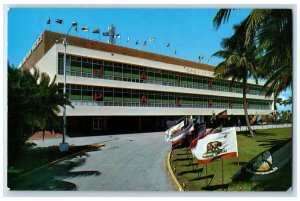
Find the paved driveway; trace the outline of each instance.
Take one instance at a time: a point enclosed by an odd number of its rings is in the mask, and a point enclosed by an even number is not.
[[[174,188],[169,177],[166,167],[166,156],[167,152],[170,148],[170,143],[166,143],[164,140],[164,132],[155,132],[153,133],[144,133],[120,135],[89,137],[67,138],[66,140],[69,144],[80,145],[95,143],[102,143],[106,145],[99,151],[95,151],[89,152],[84,163],[77,167],[71,169],[72,172],[92,172],[97,171],[101,174],[93,175],[80,175],[69,177],[61,177],[65,181],[70,182],[76,185],[78,191],[174,191]],[[57,145],[62,139],[48,139],[44,141],[39,140],[34,142],[39,146]]]

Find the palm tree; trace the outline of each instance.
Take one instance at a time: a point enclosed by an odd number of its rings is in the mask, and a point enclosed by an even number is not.
[[[64,94],[58,93],[59,89],[58,84],[54,82],[56,82],[56,76],[51,80],[49,76],[45,73],[40,73],[35,67],[33,75],[37,75],[37,79],[36,86],[36,92],[37,100],[41,102],[38,104],[35,111],[36,119],[36,126],[43,131],[43,138],[44,140],[44,135],[46,128],[53,130],[57,128],[61,127],[62,121],[58,121],[58,115],[60,112],[60,108],[67,104],[73,108],[70,101],[64,98]]]
[[[250,47],[245,48],[243,44],[244,40],[244,34],[241,28],[244,25],[242,24],[236,25],[234,27],[235,32],[232,37],[223,39],[221,45],[223,49],[213,54],[213,56],[219,57],[224,59],[224,61],[218,64],[215,69],[214,76],[225,79],[231,79],[233,84],[234,81],[241,81],[243,88],[243,107],[244,109],[246,122],[250,133],[253,138],[254,134],[251,128],[249,119],[248,114],[248,108],[249,104],[246,97],[247,91],[247,82],[248,78],[253,77],[257,80],[257,70],[258,61],[256,57],[256,48],[254,44]]]
[[[258,44],[258,47],[263,54],[260,59],[260,67],[263,77],[267,79],[262,91],[266,91],[266,97],[274,93],[274,101],[278,97],[279,93],[287,89],[292,87],[292,10],[288,9],[253,9],[247,18],[243,21],[245,33],[245,37],[244,46],[252,45],[251,44],[254,38]],[[220,9],[213,20],[214,27],[218,28],[222,22],[228,21],[232,9]]]
[[[71,102],[63,95],[65,94],[58,93],[59,89],[57,82],[55,84],[56,76],[51,82],[48,75],[44,73],[40,73],[34,67],[32,72],[28,70],[22,70],[8,66],[8,165],[13,166],[26,142],[36,128],[44,130],[47,128],[53,129],[63,121],[59,119],[58,115],[61,106],[62,108],[65,104],[71,106]]]

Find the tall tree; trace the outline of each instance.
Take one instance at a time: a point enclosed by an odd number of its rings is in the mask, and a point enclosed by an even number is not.
[[[213,56],[219,57],[224,59],[224,61],[218,64],[215,70],[214,75],[217,77],[227,79],[231,79],[233,84],[234,81],[241,81],[243,88],[243,107],[244,109],[246,122],[249,130],[252,137],[254,137],[254,134],[251,128],[249,119],[248,115],[248,111],[249,103],[246,96],[247,92],[247,80],[251,77],[257,78],[257,67],[258,63],[256,49],[254,42],[251,47],[246,48],[243,44],[244,40],[244,34],[242,28],[243,24],[233,26],[235,31],[234,35],[229,38],[224,38],[221,44],[223,49],[213,54]]]
[[[260,61],[260,67],[263,77],[267,79],[263,89],[268,97],[274,92],[275,101],[280,92],[292,87],[292,14],[292,9],[253,9],[247,18],[243,20],[245,35],[244,45],[246,46],[251,45],[253,39],[255,39],[262,53]],[[213,20],[214,27],[218,28],[222,22],[225,23],[229,19],[232,9],[220,9]]]
[[[43,130],[50,126],[53,127],[57,122],[60,111],[60,107],[62,107],[66,104],[72,107],[71,102],[63,95],[65,94],[58,93],[59,89],[55,76],[52,80],[46,73],[40,73],[37,69],[33,68],[32,71],[13,68],[9,66],[8,69],[8,161],[10,166],[14,164],[14,162],[17,158],[18,154],[22,149],[26,141],[33,133],[34,129],[41,129]],[[58,124],[62,122],[61,120]]]

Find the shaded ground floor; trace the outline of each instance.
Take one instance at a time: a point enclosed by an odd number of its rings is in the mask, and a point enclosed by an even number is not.
[[[180,118],[182,116],[72,116],[67,118],[67,132],[69,136],[87,136],[108,134],[127,133],[148,132],[163,131],[167,129],[167,124],[165,123],[169,120],[175,120]],[[201,121],[206,123],[206,127],[209,128],[215,127],[221,124],[226,127],[238,125],[239,119],[242,125],[246,124],[244,116],[234,116],[232,115],[225,119],[220,119],[216,116],[214,120],[212,120],[212,116],[201,116]]]

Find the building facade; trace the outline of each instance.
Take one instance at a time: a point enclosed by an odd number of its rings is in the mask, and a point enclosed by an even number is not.
[[[164,130],[167,119],[177,118],[186,115],[200,115],[205,122],[213,113],[217,114],[227,108],[227,114],[234,118],[244,115],[241,83],[235,82],[231,85],[231,80],[218,79],[213,76],[214,67],[208,65],[134,49],[76,37],[67,36],[68,43],[66,57],[67,93],[75,108],[67,108],[67,129],[69,135],[86,135],[107,133]],[[34,66],[53,77],[56,75],[58,84],[63,88],[64,45],[57,42],[66,35],[49,31],[44,31],[33,46],[20,65],[21,68],[30,68]],[[261,92],[262,86],[248,83],[247,94],[248,110],[249,114],[268,114],[273,111],[274,106],[273,97],[265,97]]]

